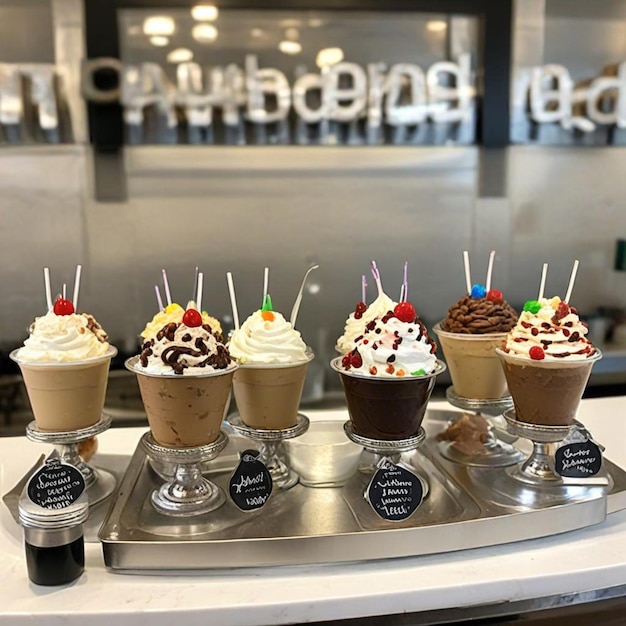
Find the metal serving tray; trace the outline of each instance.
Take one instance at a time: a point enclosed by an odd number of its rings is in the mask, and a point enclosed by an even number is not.
[[[99,533],[107,567],[119,571],[162,571],[341,562],[431,554],[512,542],[560,533],[602,522],[608,513],[626,508],[626,472],[605,459],[604,471],[609,478],[609,485],[570,486],[571,500],[566,505],[525,506],[523,488],[516,493],[515,481],[501,481],[504,470],[470,468],[447,461],[440,455],[434,437],[457,412],[433,411],[428,414],[424,424],[429,437],[419,451],[405,458],[429,481],[430,492],[414,514],[403,522],[389,522],[378,517],[363,498],[363,491],[372,476],[359,472],[342,488],[309,488],[299,485],[285,492],[274,492],[263,509],[243,513],[228,499],[222,507],[208,514],[190,518],[174,518],[161,515],[152,508],[148,495],[164,482],[152,468],[140,445],[135,451]],[[231,444],[212,464],[211,480],[227,491],[227,482],[237,462],[237,451],[251,447],[251,441],[230,434]]]

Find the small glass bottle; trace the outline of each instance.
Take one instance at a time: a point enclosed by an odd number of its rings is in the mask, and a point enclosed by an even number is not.
[[[89,509],[86,489],[78,487],[79,496],[72,502],[72,495],[67,496],[66,502],[56,502],[51,504],[52,497],[42,497],[42,492],[35,489],[36,484],[45,468],[40,468],[31,478],[20,498],[19,505],[19,519],[24,531],[26,561],[29,579],[35,584],[49,586],[68,584],[76,579],[83,573],[85,558],[84,551],[83,522],[87,519]],[[83,478],[75,467],[57,461],[54,467],[58,469],[61,465],[75,483]],[[63,486],[53,489],[53,493],[61,492]],[[78,494],[75,488],[73,495]]]

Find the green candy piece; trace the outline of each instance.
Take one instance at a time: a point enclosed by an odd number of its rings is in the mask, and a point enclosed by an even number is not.
[[[541,308],[541,304],[538,301],[534,300],[528,300],[524,305],[523,310],[535,314],[539,312]]]
[[[426,374],[426,372],[424,369],[420,369],[410,373],[413,376],[421,376]]]
[[[263,303],[261,310],[263,312],[268,311],[272,311],[273,313],[273,308],[271,298],[269,294],[266,294]]]

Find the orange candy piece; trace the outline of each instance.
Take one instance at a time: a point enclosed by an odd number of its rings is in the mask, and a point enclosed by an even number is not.
[[[266,321],[270,321],[270,322],[275,320],[275,316],[273,312],[271,311],[263,311],[262,314],[262,318]]]

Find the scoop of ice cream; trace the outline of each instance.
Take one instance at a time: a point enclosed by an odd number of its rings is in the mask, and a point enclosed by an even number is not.
[[[208,324],[190,327],[182,323],[171,322],[162,327],[154,338],[147,340],[142,347],[138,367],[147,373],[158,374],[196,375],[224,369],[232,362],[228,351],[222,342],[221,334],[214,333]]]
[[[232,333],[229,345],[229,350],[232,357],[240,363],[290,363],[307,360],[307,347],[298,331],[277,311],[259,310],[254,313],[242,324],[240,328]]]
[[[72,362],[104,355],[109,349],[108,336],[93,316],[85,313],[62,315],[58,315],[50,310],[46,315],[36,318],[29,330],[30,336],[25,340],[24,345],[19,351],[19,360],[37,362]]]
[[[374,319],[367,324],[363,335],[357,338],[354,349],[344,356],[342,364],[345,370],[367,376],[389,378],[419,376],[432,373],[436,366],[436,344],[429,336],[426,328],[417,315],[411,303],[400,303],[392,310],[385,313],[382,317]]]
[[[588,358],[596,353],[595,347],[586,337],[588,330],[586,324],[579,319],[576,309],[561,301],[559,297],[548,299],[543,298],[538,301],[527,301],[517,323],[505,340],[504,351],[533,360],[564,360]]]
[[[152,320],[149,322],[141,333],[141,337],[146,340],[156,337],[157,333],[166,325],[172,323],[181,324],[185,309],[177,303],[173,303],[168,305],[162,310],[156,313]],[[203,310],[202,315],[203,324],[208,324],[215,333],[222,334],[222,329],[218,320],[210,316]],[[187,308],[195,308],[195,303],[190,302]]]
[[[343,335],[339,337],[336,343],[336,349],[340,352],[344,354],[355,347],[355,339],[363,334],[367,324],[376,318],[384,316],[388,311],[393,310],[396,304],[391,298],[381,291],[376,299],[368,306],[361,301],[357,304],[354,312],[350,314],[346,321]]]
[[[449,308],[446,318],[441,323],[442,330],[455,333],[472,334],[503,333],[509,332],[516,324],[518,316],[517,312],[507,302],[499,291],[491,290],[486,296],[478,298],[466,295]]]

